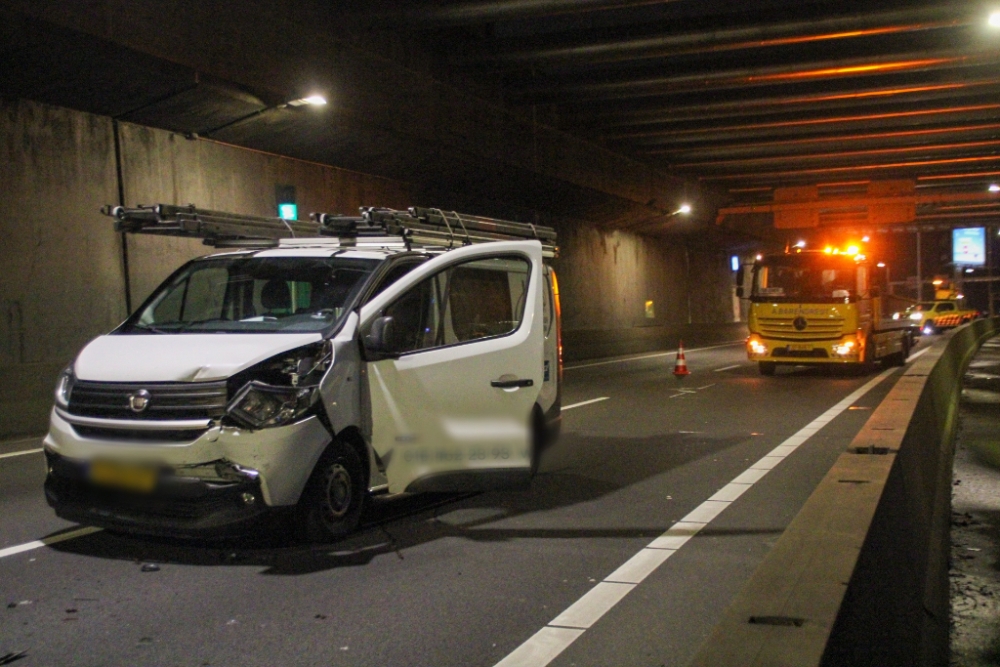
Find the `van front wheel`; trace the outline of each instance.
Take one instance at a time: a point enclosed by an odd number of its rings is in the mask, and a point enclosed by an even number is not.
[[[342,537],[353,531],[358,526],[366,495],[363,471],[358,455],[350,446],[335,440],[323,454],[312,473],[300,500],[298,510],[298,528],[301,537],[311,542],[329,542]]]

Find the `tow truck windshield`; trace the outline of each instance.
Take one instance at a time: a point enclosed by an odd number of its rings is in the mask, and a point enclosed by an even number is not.
[[[351,259],[332,257],[271,257],[241,256],[195,260],[186,265],[162,284],[117,333],[123,334],[190,333],[222,332],[233,333],[294,333],[324,331],[341,321],[349,305],[377,264],[377,260]]]
[[[865,268],[856,264],[853,258],[803,253],[771,257],[755,265],[751,299],[760,302],[788,302],[843,303],[847,300],[856,299],[860,292],[865,292],[866,286],[862,284],[859,288],[859,280],[864,281]]]

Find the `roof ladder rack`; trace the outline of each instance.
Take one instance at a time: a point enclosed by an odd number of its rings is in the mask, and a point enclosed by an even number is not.
[[[277,245],[279,239],[335,237],[344,245],[355,245],[359,239],[394,237],[401,240],[409,247],[414,244],[447,249],[485,242],[534,239],[541,241],[544,256],[553,257],[558,255],[556,231],[550,227],[471,215],[431,208],[411,208],[406,211],[369,207],[362,208],[358,217],[313,212],[309,221],[304,221],[229,213],[198,208],[193,205],[158,204],[131,208],[120,206],[105,206],[101,212],[115,218],[115,230],[121,232],[201,238],[206,245],[233,247],[269,247]]]
[[[357,238],[368,236],[400,236],[408,243],[449,249],[479,243],[509,240],[538,240],[542,243],[544,255],[550,257],[558,256],[557,236],[556,231],[550,227],[471,215],[438,209],[413,207],[405,211],[381,208],[361,208],[361,216],[349,216],[321,213],[312,214],[312,219],[321,225],[324,234],[341,237],[350,236]]]

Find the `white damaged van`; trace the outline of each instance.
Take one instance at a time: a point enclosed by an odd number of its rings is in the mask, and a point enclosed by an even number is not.
[[[108,209],[119,231],[201,237],[227,251],[194,260],[177,269],[119,328],[90,342],[60,376],[44,448],[47,460],[46,499],[61,518],[128,532],[188,537],[237,535],[266,517],[295,521],[304,538],[320,541],[333,539],[354,530],[370,494],[524,487],[533,474],[542,450],[556,438],[560,417],[561,352],[558,289],[554,272],[542,260],[555,254],[555,232],[549,228],[426,209],[363,209],[360,217],[319,215],[311,222],[240,216],[180,206],[163,206]]]

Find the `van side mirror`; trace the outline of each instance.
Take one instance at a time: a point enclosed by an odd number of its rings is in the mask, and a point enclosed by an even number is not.
[[[399,356],[398,341],[394,340],[393,316],[382,316],[374,320],[363,337],[363,344],[367,359],[373,361],[389,358],[395,358]]]
[[[745,279],[745,269],[743,265],[740,265],[736,275],[736,294],[738,298],[743,298],[744,294],[744,289],[743,287]]]
[[[740,298],[743,298],[744,294],[744,288],[741,286],[737,286],[736,289],[736,296]]]

